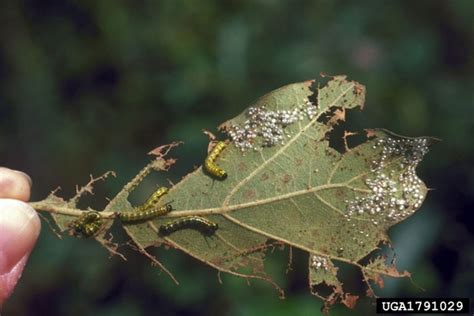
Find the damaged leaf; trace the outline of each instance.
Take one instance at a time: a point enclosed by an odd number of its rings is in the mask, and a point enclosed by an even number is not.
[[[366,131],[367,141],[353,148],[348,147],[346,137],[354,134],[348,131],[344,135],[345,152],[341,153],[331,147],[327,139],[334,126],[345,120],[347,110],[364,107],[365,87],[354,81],[348,81],[345,76],[330,77],[324,87],[310,81],[288,85],[263,96],[238,116],[222,124],[220,128],[229,135],[226,148],[217,156],[216,163],[229,174],[224,181],[214,178],[200,168],[189,174],[170,189],[162,203],[171,202],[174,210],[167,215],[147,221],[122,224],[125,230],[140,251],[175,278],[148,249],[163,246],[175,248],[219,270],[249,279],[262,279],[271,283],[284,295],[268,273],[265,258],[268,251],[283,245],[300,248],[309,254],[308,274],[311,292],[325,300],[326,308],[338,301],[352,308],[357,300],[357,296],[344,292],[335,262],[343,262],[359,267],[369,287],[371,280],[382,286],[381,276],[401,277],[410,275],[399,271],[379,257],[362,264],[362,261],[382,244],[388,242],[387,229],[408,217],[420,207],[427,193],[426,185],[416,176],[415,169],[434,140],[428,137],[412,138],[400,136],[381,129]],[[110,238],[106,238],[106,232],[118,212],[131,212],[133,208],[128,201],[128,195],[151,170],[167,171],[175,161],[164,157],[171,147],[160,147],[152,153],[158,157],[140,172],[107,206],[102,214],[111,220],[96,238],[110,248]],[[159,234],[160,227],[177,218],[190,215],[203,217],[219,225],[217,231],[209,237],[194,229],[181,229],[165,237]],[[75,208],[75,203],[62,201],[53,195],[43,202],[56,206]],[[64,229],[73,216],[56,212],[54,216],[58,225]],[[322,284],[329,287],[331,294],[321,295],[317,289]]]

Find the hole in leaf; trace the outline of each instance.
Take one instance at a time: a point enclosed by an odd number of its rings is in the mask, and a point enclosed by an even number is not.
[[[311,288],[311,292],[314,293],[316,293],[321,296],[327,298],[336,290],[336,287],[332,285],[329,285],[323,282],[312,286]]]
[[[359,294],[364,292],[366,290],[363,283],[359,281],[363,279],[362,271],[357,267],[353,265],[346,263],[337,261],[333,261],[333,263],[338,269],[337,276],[340,281],[343,285],[343,289],[345,293]]]

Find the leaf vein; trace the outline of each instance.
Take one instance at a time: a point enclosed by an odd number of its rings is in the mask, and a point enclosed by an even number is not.
[[[224,200],[223,206],[227,206],[231,198],[240,188],[252,179],[263,169],[265,168],[267,164],[271,162],[283,152],[298,139],[301,134],[312,126],[317,120],[325,111],[322,111],[317,115],[305,126],[287,142],[283,146],[277,150],[273,156],[271,157],[264,163],[259,166],[254,170],[245,178],[241,181],[232,189]],[[335,105],[343,96],[353,88],[355,84],[352,82],[347,89],[341,90],[341,94],[326,107],[329,109]]]

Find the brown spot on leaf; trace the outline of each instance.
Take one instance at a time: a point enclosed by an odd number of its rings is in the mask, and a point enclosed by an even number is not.
[[[218,257],[214,257],[214,259],[213,257],[211,261],[210,259],[210,262],[216,265],[222,265],[223,263],[223,262],[222,258]]]
[[[295,162],[296,166],[301,166],[303,163],[303,159],[299,159],[298,157]]]
[[[246,190],[243,195],[244,195],[245,198],[250,200],[255,198],[256,195],[254,190]]]
[[[339,189],[336,189],[334,192],[336,197],[339,199],[340,199],[344,198],[344,194],[343,190]]]
[[[263,175],[261,177],[261,181],[265,181],[269,179],[269,175],[267,173],[263,173]]]
[[[247,168],[245,163],[244,162],[240,162],[238,165],[238,170],[241,171],[245,171]]]
[[[250,261],[248,257],[242,257],[240,261],[240,265],[243,266],[248,266],[250,263]],[[257,272],[254,270],[260,270],[255,268],[254,267],[253,272]]]
[[[282,182],[286,184],[290,182],[292,178],[292,176],[288,174],[287,174],[283,176],[282,181]]]

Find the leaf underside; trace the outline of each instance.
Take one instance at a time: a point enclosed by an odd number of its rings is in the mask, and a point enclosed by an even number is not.
[[[271,92],[257,100],[251,107],[274,111],[292,110],[309,102],[317,107],[312,117],[305,116],[284,128],[285,134],[283,142],[242,152],[231,140],[215,162],[229,174],[222,182],[211,177],[200,168],[189,174],[171,188],[163,200],[172,202],[174,210],[168,215],[148,221],[122,225],[141,252],[165,269],[146,249],[164,245],[181,250],[191,256],[221,271],[244,277],[267,280],[282,291],[272,280],[267,271],[265,255],[277,245],[285,245],[305,250],[309,256],[308,273],[309,285],[312,293],[324,299],[327,306],[339,301],[350,307],[354,305],[357,297],[344,292],[334,264],[339,261],[355,265],[362,271],[365,280],[370,287],[370,280],[382,286],[380,275],[398,277],[409,276],[408,272],[400,273],[382,257],[374,257],[366,263],[360,261],[389,240],[386,233],[389,228],[409,216],[420,207],[428,190],[414,172],[433,139],[427,137],[413,138],[403,137],[384,130],[367,130],[367,141],[342,153],[332,148],[326,138],[337,122],[344,119],[345,110],[364,107],[365,87],[354,81],[349,81],[343,76],[331,77],[322,88],[313,81],[291,84]],[[215,234],[207,238],[197,230],[183,229],[163,238],[158,235],[158,228],[181,215],[201,215],[220,225]],[[129,194],[151,170],[164,171],[173,163],[159,156],[149,165],[108,204],[104,211],[115,212],[127,212],[133,209],[127,199]],[[248,109],[220,127],[225,131],[244,124],[248,119]],[[65,201],[51,194],[46,201],[65,207],[75,207],[75,201]],[[68,224],[74,217],[55,214],[54,218],[61,229],[66,229]],[[97,239],[110,248],[110,241],[105,234],[113,221],[109,221]],[[329,295],[321,296],[316,289],[321,283],[333,290]]]

